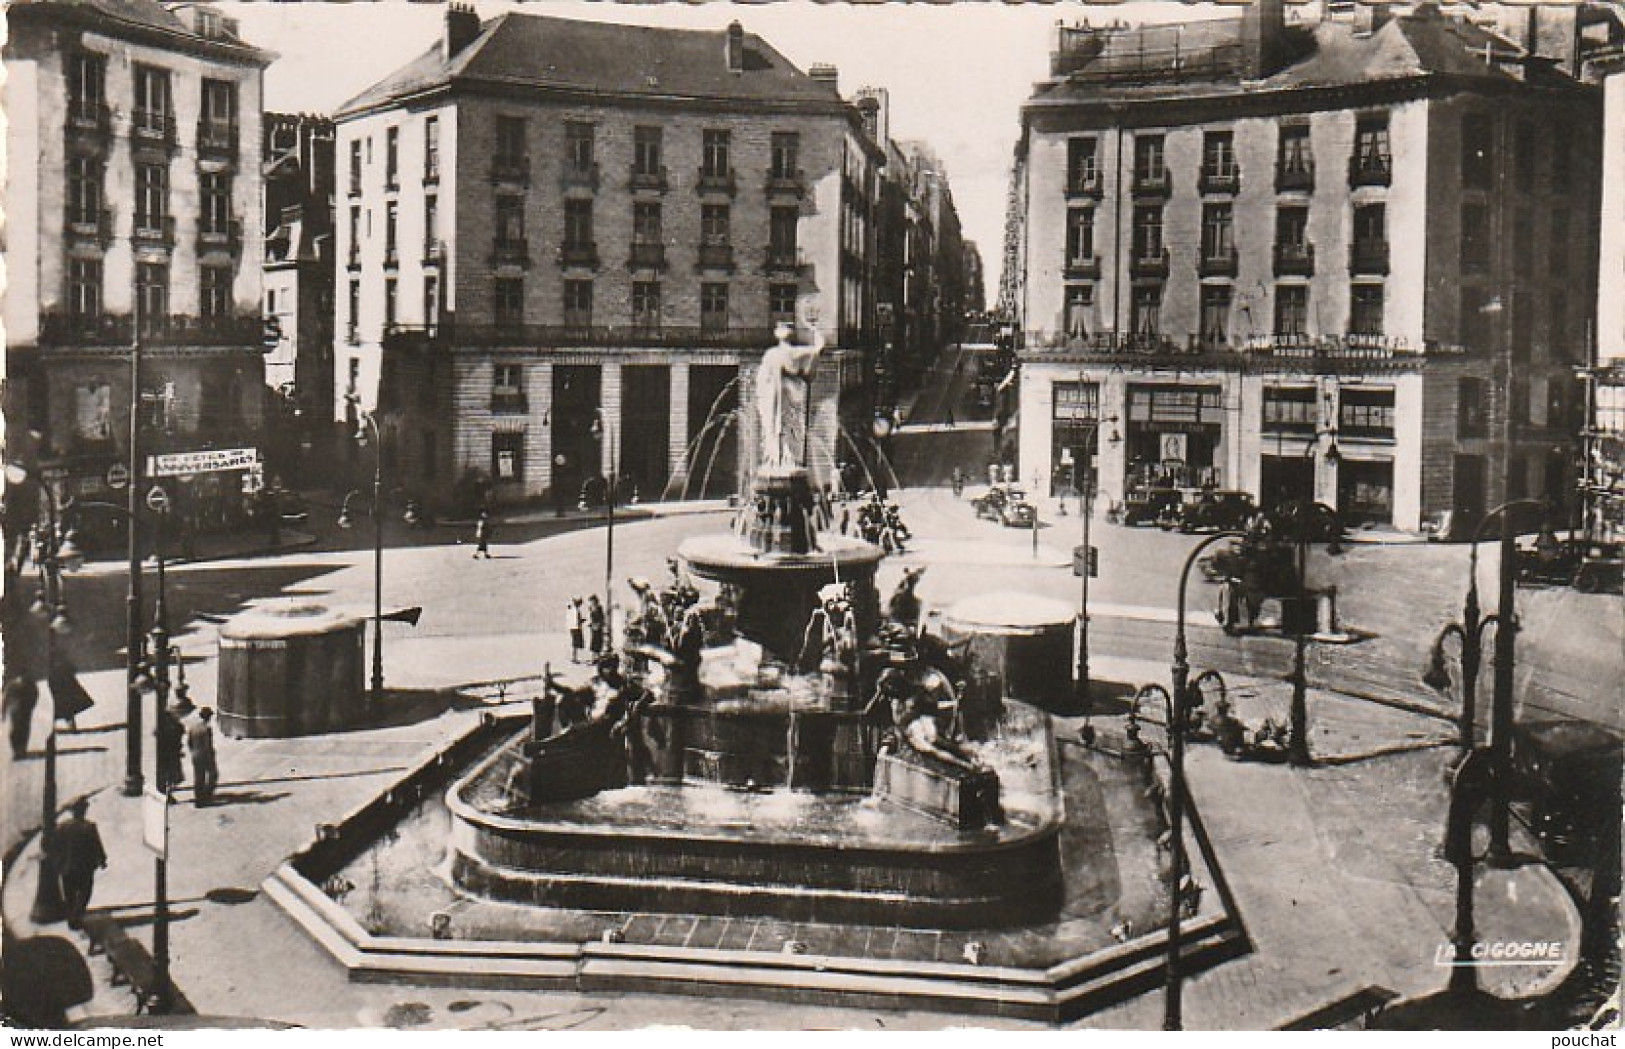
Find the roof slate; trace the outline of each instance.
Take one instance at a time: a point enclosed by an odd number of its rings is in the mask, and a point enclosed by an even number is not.
[[[507,12],[484,23],[477,38],[449,61],[443,59],[439,41],[418,57],[339,107],[342,116],[461,79],[632,96],[699,98],[727,101],[839,103],[838,90],[803,73],[757,35],[744,33],[744,72],[732,73],[726,67],[726,30],[694,30],[631,26]]]

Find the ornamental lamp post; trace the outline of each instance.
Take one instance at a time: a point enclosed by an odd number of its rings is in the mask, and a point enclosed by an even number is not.
[[[371,695],[375,707],[382,702],[384,685],[382,632],[383,520],[381,501],[383,442],[378,424],[372,412],[358,411],[358,425],[355,435],[356,442],[363,447],[369,442],[369,430],[375,453],[372,489],[372,512],[374,528],[374,640],[371,673]],[[340,527],[346,527],[349,496],[346,496],[344,507],[341,511]]]
[[[46,740],[44,776],[41,801],[40,859],[35,895],[30,908],[30,921],[38,926],[62,920],[65,910],[55,853],[57,790],[57,737],[56,688],[57,636],[72,633],[63,591],[62,571],[78,566],[79,553],[69,534],[63,535],[58,504],[54,492],[42,483],[50,505],[49,518],[38,534],[33,555],[39,568],[41,587],[30,610],[44,619],[46,677],[53,705],[50,730]]]
[[[1107,440],[1115,446],[1122,438],[1116,427],[1118,416],[1112,415],[1102,419],[1097,419],[1088,427],[1083,462],[1084,476],[1079,495],[1081,526],[1080,604],[1078,619],[1078,640],[1075,691],[1078,702],[1087,709],[1091,696],[1092,685],[1089,649],[1089,601],[1090,579],[1097,569],[1098,562],[1090,542],[1097,474],[1093,461],[1099,450],[1099,429],[1102,423],[1112,423],[1113,429]]]

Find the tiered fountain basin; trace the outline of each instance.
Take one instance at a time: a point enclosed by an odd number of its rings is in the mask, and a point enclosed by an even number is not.
[[[1002,921],[1034,921],[1055,914],[1062,896],[1058,834],[1064,818],[1052,737],[1041,719],[1030,737],[998,739],[980,749],[1005,788],[1005,821],[969,832],[869,796],[863,754],[836,755],[832,742],[864,738],[856,714],[817,710],[800,713],[748,705],[729,708],[654,708],[648,719],[671,726],[648,734],[667,740],[655,763],[675,770],[678,752],[695,755],[698,741],[760,769],[762,787],[743,791],[735,785],[744,765],[700,770],[724,773],[717,781],[693,776],[600,792],[587,798],[510,806],[504,786],[527,738],[523,732],[453,785],[445,800],[452,816],[450,873],[460,888],[478,895],[532,905],[607,910],[643,909],[724,916],[761,916],[800,921],[925,925],[940,928],[967,928]],[[787,744],[790,718],[798,720],[796,744]],[[798,772],[807,790],[787,788]],[[813,758],[801,762],[787,752],[804,750]]]

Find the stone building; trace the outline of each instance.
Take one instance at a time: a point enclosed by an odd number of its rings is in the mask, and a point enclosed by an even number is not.
[[[624,498],[730,493],[752,465],[741,451],[754,445],[751,380],[775,321],[813,310],[829,344],[819,381],[837,387],[848,402],[862,397],[861,358],[873,339],[872,205],[883,155],[838,89],[833,67],[799,71],[765,41],[736,24],[716,32],[633,27],[509,13],[482,23],[470,8],[451,6],[440,42],[343,106],[338,114],[334,405],[339,414],[377,409],[392,486],[427,504],[544,499],[571,505],[618,471]]]
[[[1312,496],[1350,519],[1414,530],[1448,515],[1458,529],[1507,496],[1566,498],[1581,402],[1573,368],[1584,361],[1592,298],[1600,113],[1596,91],[1565,72],[1549,48],[1573,44],[1573,35],[1540,29],[1547,11],[1525,8],[1525,44],[1432,6],[1362,6],[1357,19],[1288,25],[1279,0],[1261,0],[1237,18],[1142,28],[1059,28],[1050,75],[1026,103],[1017,160],[1022,227],[1006,241],[1019,250],[1012,288],[1023,327],[1020,455],[1022,476],[1046,477],[1055,491],[1077,487],[1090,465],[1095,421],[1110,418],[1099,443],[1098,482],[1111,500],[1144,483],[1248,490],[1264,503]]]
[[[1625,34],[1616,26],[1611,38],[1606,39],[1593,67],[1604,92],[1602,184],[1595,361],[1586,374],[1589,413],[1580,486],[1586,531],[1591,538],[1625,541]]]
[[[235,22],[206,4],[161,5],[150,0],[39,1],[11,4],[4,53],[7,71],[6,292],[8,446],[25,449],[58,497],[109,498],[108,471],[129,461],[132,348],[139,342],[141,451],[168,486],[179,522],[205,529],[239,520],[256,473],[264,395],[260,306],[260,126],[262,73],[272,56],[242,41]],[[182,453],[198,453],[185,471],[174,469]]]

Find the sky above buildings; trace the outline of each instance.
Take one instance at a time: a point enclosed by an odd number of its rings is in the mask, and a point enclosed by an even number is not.
[[[812,3],[801,0],[745,4],[724,2],[627,4],[576,0],[478,0],[475,7],[484,18],[508,9],[561,17],[702,29],[720,29],[736,18],[803,69],[821,61],[839,67],[841,93],[849,98],[858,87],[881,86],[889,91],[893,139],[929,142],[946,167],[966,236],[977,243],[984,259],[989,306],[997,295],[1010,164],[1019,130],[1019,108],[1045,73],[1056,22],[1162,21],[1235,13],[1234,5],[1213,8],[1181,3]],[[328,112],[423,51],[442,31],[444,8],[440,3],[222,3],[228,14],[241,19],[245,38],[280,55],[265,75],[268,110]]]

